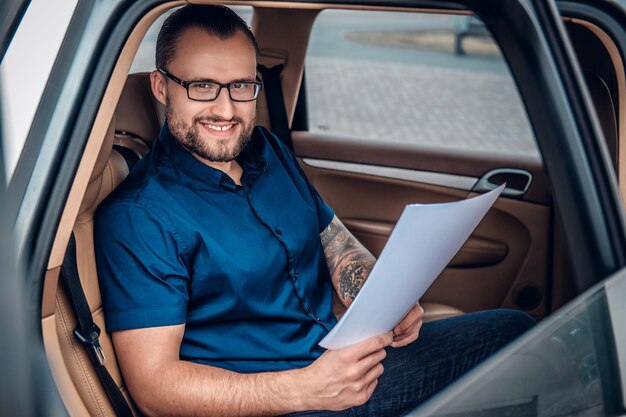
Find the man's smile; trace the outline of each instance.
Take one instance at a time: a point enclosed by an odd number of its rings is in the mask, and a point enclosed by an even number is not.
[[[235,126],[235,124],[234,123],[223,125],[219,125],[202,122],[200,122],[203,126],[207,127],[210,129],[218,131],[225,131],[229,130]]]
[[[221,123],[199,121],[198,123],[203,127],[211,133],[220,135],[221,136],[231,135],[238,124],[237,122]]]

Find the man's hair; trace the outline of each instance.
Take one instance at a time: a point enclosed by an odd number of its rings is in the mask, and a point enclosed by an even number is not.
[[[242,18],[229,8],[221,5],[187,5],[175,11],[166,19],[161,28],[157,38],[155,63],[157,68],[166,69],[168,64],[174,59],[178,40],[184,31],[191,28],[198,28],[223,40],[233,37],[238,30],[244,33],[250,40],[258,57],[259,51],[255,36]]]

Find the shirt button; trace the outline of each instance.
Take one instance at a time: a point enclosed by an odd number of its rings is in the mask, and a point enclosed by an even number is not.
[[[275,233],[278,235],[282,235],[282,231],[278,228],[275,228]]]

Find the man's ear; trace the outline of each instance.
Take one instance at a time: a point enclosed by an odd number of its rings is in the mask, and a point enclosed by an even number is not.
[[[166,103],[167,95],[166,82],[165,77],[157,70],[155,70],[150,73],[150,79],[151,87],[153,94],[159,102],[165,105]]]

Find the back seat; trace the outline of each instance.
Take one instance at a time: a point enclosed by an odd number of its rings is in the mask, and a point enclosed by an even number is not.
[[[124,180],[133,164],[148,152],[164,120],[164,106],[153,97],[150,87],[149,73],[129,74],[92,174],[73,229],[76,241],[78,269],[83,288],[96,323],[102,330],[100,341],[106,357],[106,368],[129,401],[135,415],[139,415],[132,403],[124,385],[110,338],[107,332],[98,283],[93,240],[94,217],[98,204]],[[64,290],[59,286],[56,297],[55,320],[64,364],[74,388],[64,387],[60,392],[71,416],[86,416],[115,417],[114,412],[84,349],[73,336],[73,331],[76,326],[75,316]],[[425,321],[435,320],[464,313],[452,307],[431,303],[424,303]],[[346,308],[335,305],[336,314],[341,315]]]

